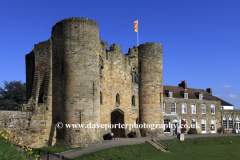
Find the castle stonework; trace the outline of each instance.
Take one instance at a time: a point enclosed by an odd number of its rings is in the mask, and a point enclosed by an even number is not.
[[[64,124],[83,124],[86,126],[89,124],[140,124],[163,124],[162,103],[161,99],[163,89],[162,76],[162,45],[158,43],[150,43],[142,44],[138,47],[130,48],[126,55],[122,55],[122,50],[120,45],[112,44],[108,50],[108,44],[100,40],[99,33],[99,26],[94,20],[76,17],[64,19],[52,27],[52,36],[48,41],[42,42],[34,46],[34,50],[26,56],[27,84],[27,98],[29,102],[35,100],[35,105],[43,104],[47,102],[51,103],[47,111],[52,113],[52,124],[56,124],[61,121]],[[75,128],[64,128],[56,130],[56,144],[63,144],[68,147],[73,147],[80,146],[84,147],[99,144],[103,139],[103,135],[111,131],[111,129],[97,128],[86,128],[81,129]],[[149,136],[152,134],[159,136],[163,135],[163,129],[153,130],[145,128],[141,130],[130,128],[123,129],[118,127],[112,130],[117,137],[126,137],[129,132],[136,131],[138,136]],[[45,79],[49,75],[48,81]],[[30,107],[34,109],[34,105]],[[38,87],[33,85],[38,84]]]
[[[123,55],[121,46],[117,44],[112,44],[108,49],[108,43],[101,40],[99,36],[99,25],[94,21],[87,18],[74,17],[61,20],[53,26],[51,38],[48,40],[35,45],[33,50],[26,57],[26,92],[27,103],[23,105],[22,111],[0,111],[0,131],[4,128],[13,132],[15,136],[19,137],[16,142],[26,146],[37,148],[55,145],[65,147],[86,147],[96,145],[102,143],[104,135],[110,132],[114,133],[116,137],[126,137],[132,131],[136,132],[137,137],[148,136],[154,135],[159,137],[173,135],[179,133],[186,133],[190,127],[195,129],[200,133],[217,133],[217,128],[224,126],[227,133],[240,133],[240,110],[234,110],[233,105],[217,97],[212,95],[212,89],[208,88],[206,91],[202,89],[188,88],[187,83],[183,81],[177,86],[171,86],[163,85],[162,45],[158,43],[150,43],[142,44],[137,47],[130,48],[127,54]],[[136,124],[140,127],[146,127],[141,129],[126,125]],[[113,129],[100,126],[105,124],[112,125]],[[59,128],[59,122],[63,122],[63,128]],[[147,124],[152,124],[159,125],[152,128]],[[79,128],[78,124],[83,125],[83,128]],[[122,129],[118,124],[125,125]],[[222,108],[227,108],[232,110],[226,110]],[[174,128],[169,126],[174,124]],[[67,128],[66,124],[70,124]]]

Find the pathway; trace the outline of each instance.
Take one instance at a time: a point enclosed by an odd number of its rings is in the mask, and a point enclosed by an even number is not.
[[[151,140],[151,137],[142,137],[138,138],[116,138],[116,140],[104,140],[102,144],[90,147],[78,149],[73,150],[59,153],[61,155],[63,155],[69,158],[77,157],[83,155],[85,152],[85,154],[101,150],[117,146],[125,145],[129,145],[136,144],[145,143],[145,141],[147,141]],[[219,137],[227,137],[240,136],[240,134],[185,134],[184,137],[185,139],[200,138]],[[162,140],[172,140],[177,139],[177,135],[173,136],[161,137]],[[50,155],[49,158],[49,160],[59,160],[62,158],[55,157],[57,156]],[[43,160],[47,160],[47,158],[48,157],[44,156],[39,157]],[[158,138],[154,137],[155,140],[158,141]]]

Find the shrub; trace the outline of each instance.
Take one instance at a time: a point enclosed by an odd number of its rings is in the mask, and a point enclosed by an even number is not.
[[[197,129],[195,128],[190,128],[187,133],[188,134],[198,134],[197,131]]]
[[[224,127],[220,127],[217,129],[217,133],[219,133],[220,134],[223,130],[224,132]]]

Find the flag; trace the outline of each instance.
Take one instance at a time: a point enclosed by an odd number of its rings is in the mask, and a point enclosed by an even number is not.
[[[137,32],[138,32],[138,20],[133,22],[135,23],[134,27],[134,31]]]

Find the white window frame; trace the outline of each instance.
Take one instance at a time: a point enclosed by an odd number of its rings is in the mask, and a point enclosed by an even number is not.
[[[202,126],[201,124],[202,133],[206,133],[207,129],[206,127],[206,123],[206,119],[202,119],[202,124],[201,122]],[[204,124],[205,126],[204,126],[205,130],[203,130],[203,126]]]
[[[168,94],[169,98],[172,98],[172,93],[174,92],[170,92],[168,93],[169,95]]]
[[[184,99],[188,99],[188,93],[184,93]]]
[[[211,114],[215,114],[215,105],[213,104],[211,104]],[[212,113],[212,111],[213,111],[213,112]]]
[[[194,103],[192,104],[191,105],[191,112],[192,114],[196,114],[196,104]]]
[[[226,128],[224,129],[228,129],[228,119],[225,117],[223,117],[222,120],[223,120],[222,124],[224,125],[222,126]],[[224,122],[225,120],[225,124]]]
[[[173,102],[171,104],[171,114],[177,114],[176,110],[176,104],[177,103]],[[172,112],[172,104],[174,104],[175,106],[174,110],[176,111],[174,112]]]
[[[205,104],[201,104],[201,112],[202,114],[206,114],[206,105]],[[203,113],[203,111],[204,111],[204,112]]]
[[[233,129],[234,127],[234,121],[233,117],[229,117],[229,121],[228,122],[229,124],[228,129]],[[232,122],[232,124],[229,123]]]
[[[187,104],[186,103],[182,103],[182,114],[187,114]]]
[[[216,120],[215,119],[211,119],[211,133],[216,133]],[[213,124],[214,128],[213,130],[212,126]]]
[[[164,101],[163,106],[163,113],[165,113],[165,108],[166,110],[165,105],[166,105]]]
[[[196,130],[197,126],[197,120],[196,119],[192,119],[191,128],[195,128]],[[195,123],[195,127],[193,127],[193,121]]]
[[[202,100],[203,96],[202,94],[199,94],[199,100]]]

